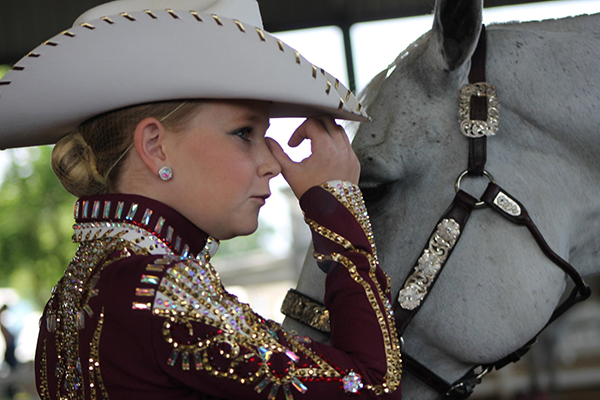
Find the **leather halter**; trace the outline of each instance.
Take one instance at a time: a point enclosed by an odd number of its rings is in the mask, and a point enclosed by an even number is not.
[[[432,277],[425,276],[426,289],[419,299],[407,299],[406,294],[416,293],[404,290],[411,284],[411,276],[419,273],[419,261],[415,271],[406,281],[394,309],[398,334],[401,336],[412,319],[420,309],[440,274],[466,225],[470,213],[477,207],[489,207],[511,222],[525,226],[531,233],[543,253],[572,279],[575,285],[569,297],[557,307],[544,327],[533,338],[520,348],[497,362],[473,367],[469,372],[456,382],[450,384],[403,351],[404,370],[411,373],[441,394],[443,399],[465,399],[472,393],[475,386],[480,383],[483,376],[495,369],[499,369],[512,362],[518,361],[537,340],[538,336],[545,328],[574,304],[588,298],[592,292],[578,272],[567,262],[555,253],[549,246],[534,223],[523,205],[511,195],[496,184],[490,174],[485,170],[487,146],[485,135],[469,138],[469,157],[467,170],[462,173],[457,181],[457,193],[451,205],[443,215],[440,222],[451,219],[457,223],[459,227],[453,243]],[[490,85],[485,83],[485,26],[483,26],[477,47],[471,61],[471,70],[469,74],[469,82],[473,85]],[[464,175],[481,176],[486,175],[490,182],[480,201],[459,189],[459,182]],[[488,110],[489,98],[473,95],[470,99],[470,120],[483,121],[489,120]],[[430,244],[437,236],[434,230]],[[402,303],[404,292],[404,307]]]
[[[457,191],[454,199],[439,221],[421,255],[415,263],[415,267],[406,279],[394,307],[398,336],[402,335],[412,319],[420,309],[433,287],[465,228],[471,212],[476,208],[487,206],[515,224],[525,226],[530,232],[546,257],[565,272],[574,281],[574,288],[566,300],[555,309],[548,322],[530,341],[514,352],[494,363],[474,366],[468,373],[455,382],[449,383],[413,358],[403,349],[403,368],[440,393],[442,399],[455,400],[466,399],[485,375],[494,369],[499,369],[512,362],[518,361],[532,346],[541,332],[551,323],[577,302],[587,299],[592,291],[574,268],[551,249],[521,203],[495,183],[491,175],[485,170],[487,147],[487,135],[496,131],[481,121],[491,121],[492,125],[498,121],[493,121],[490,92],[495,97],[495,89],[492,85],[485,83],[485,26],[483,26],[477,47],[472,57],[469,78],[470,86],[484,87],[484,95],[472,95],[465,100],[469,103],[467,119],[481,129],[481,134],[475,132],[469,139],[469,151],[468,168],[459,176],[456,186]],[[282,305],[282,313],[325,333],[329,333],[327,319],[327,311],[321,303],[291,289]],[[460,189],[460,181],[464,175],[477,176],[486,176],[491,180],[480,201]]]

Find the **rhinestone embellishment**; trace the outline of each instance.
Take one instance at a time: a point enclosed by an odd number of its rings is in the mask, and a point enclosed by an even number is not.
[[[473,84],[468,84],[463,86],[460,91],[459,102],[459,119],[461,132],[467,137],[472,138],[495,135],[498,129],[499,119],[499,110],[500,104],[495,85],[483,82]],[[482,97],[486,97],[487,105],[487,120],[485,121],[470,119],[471,107],[470,103],[472,96]]]
[[[521,215],[521,207],[512,199],[502,192],[498,193],[493,202],[496,205],[505,212],[510,215],[516,217]]]
[[[166,181],[170,180],[172,178],[173,172],[171,168],[166,166],[162,166],[158,172],[158,174],[161,180]]]
[[[358,393],[363,387],[362,379],[359,373],[354,372],[350,372],[342,379],[343,387],[344,391],[348,393]]]
[[[399,292],[399,296],[398,301],[401,307],[407,310],[412,310],[418,307],[428,291],[429,287],[435,279],[447,258],[450,251],[454,246],[460,234],[460,226],[454,219],[444,219],[439,223],[435,232],[430,238],[428,248],[425,249],[414,268],[414,272],[408,277],[403,288]]]
[[[418,307],[426,292],[424,289],[417,284],[409,284],[402,289],[399,294],[399,302],[402,308],[409,310],[416,309],[414,308]]]

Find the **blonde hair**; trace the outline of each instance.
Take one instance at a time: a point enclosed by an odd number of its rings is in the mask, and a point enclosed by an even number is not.
[[[115,191],[118,185],[125,156],[133,145],[133,134],[138,123],[145,118],[152,117],[161,120],[164,126],[171,131],[176,131],[183,128],[192,118],[197,110],[204,102],[200,100],[183,101],[170,101],[140,105],[109,112],[92,118],[81,124],[76,131],[69,134],[60,140],[55,146],[52,152],[52,169],[66,190],[77,197],[109,193]]]

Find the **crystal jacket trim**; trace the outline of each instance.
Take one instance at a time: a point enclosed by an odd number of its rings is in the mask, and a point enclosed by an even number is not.
[[[332,347],[283,330],[279,324],[262,318],[224,289],[218,275],[209,262],[217,243],[166,206],[145,198],[118,195],[81,199],[78,203],[75,240],[81,241],[79,251],[46,309],[36,357],[39,389],[52,399],[135,398],[142,395],[148,400],[165,398],[190,399],[202,398],[299,399],[301,393],[308,393],[311,398],[346,398],[348,394],[359,393],[366,399],[389,393],[386,398],[399,399],[400,356],[386,312],[389,281],[378,265],[366,214],[359,218],[350,205],[361,205],[362,198],[352,199],[348,184],[340,182],[343,191],[336,194],[332,185],[313,188],[301,199],[305,216],[314,228],[340,237],[345,247],[314,231],[316,249],[328,265],[327,304],[331,311]],[[363,329],[352,329],[358,323]]]

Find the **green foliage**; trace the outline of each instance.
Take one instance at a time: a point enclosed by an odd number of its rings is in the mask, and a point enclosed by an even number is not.
[[[274,235],[275,231],[274,227],[260,221],[257,231],[250,235],[246,236],[240,236],[229,240],[223,241],[220,244],[219,249],[214,258],[214,260],[218,260],[219,257],[223,256],[238,255],[254,251],[262,248],[265,241],[270,236]],[[216,267],[218,271],[218,261],[216,261]]]
[[[74,253],[76,247],[71,240],[72,233],[74,197],[64,190],[52,171],[50,165],[51,147],[45,147],[16,150],[3,152],[3,156],[8,158],[8,168],[4,174],[4,179],[0,185],[0,286],[10,286],[16,288],[22,296],[34,301],[39,306],[44,305],[50,295],[50,291],[62,274]]]
[[[6,65],[4,65],[0,64],[0,79],[10,68],[10,66]]]
[[[62,275],[76,249],[76,245],[71,241],[73,220],[73,206],[76,199],[63,188],[50,167],[51,147],[45,147],[3,151],[2,156],[8,159],[8,168],[4,171],[4,179],[0,184],[0,287],[5,286],[16,288],[23,297],[32,300],[40,307],[49,299],[51,289]],[[273,227],[263,223],[255,234],[223,242],[217,256],[240,254],[261,248],[261,243],[265,236],[273,235]]]
[[[49,298],[51,289],[62,275],[76,249],[76,244],[72,243],[73,206],[76,199],[64,190],[50,167],[51,147],[45,147],[3,151],[0,155],[0,161],[7,161],[7,167],[0,171],[0,287],[7,286],[17,289],[22,297],[34,301],[40,309]],[[223,242],[218,253],[219,256],[237,254],[259,249],[264,238],[273,234],[273,227],[262,224],[255,234]],[[0,78],[9,70],[10,66],[0,65]]]

